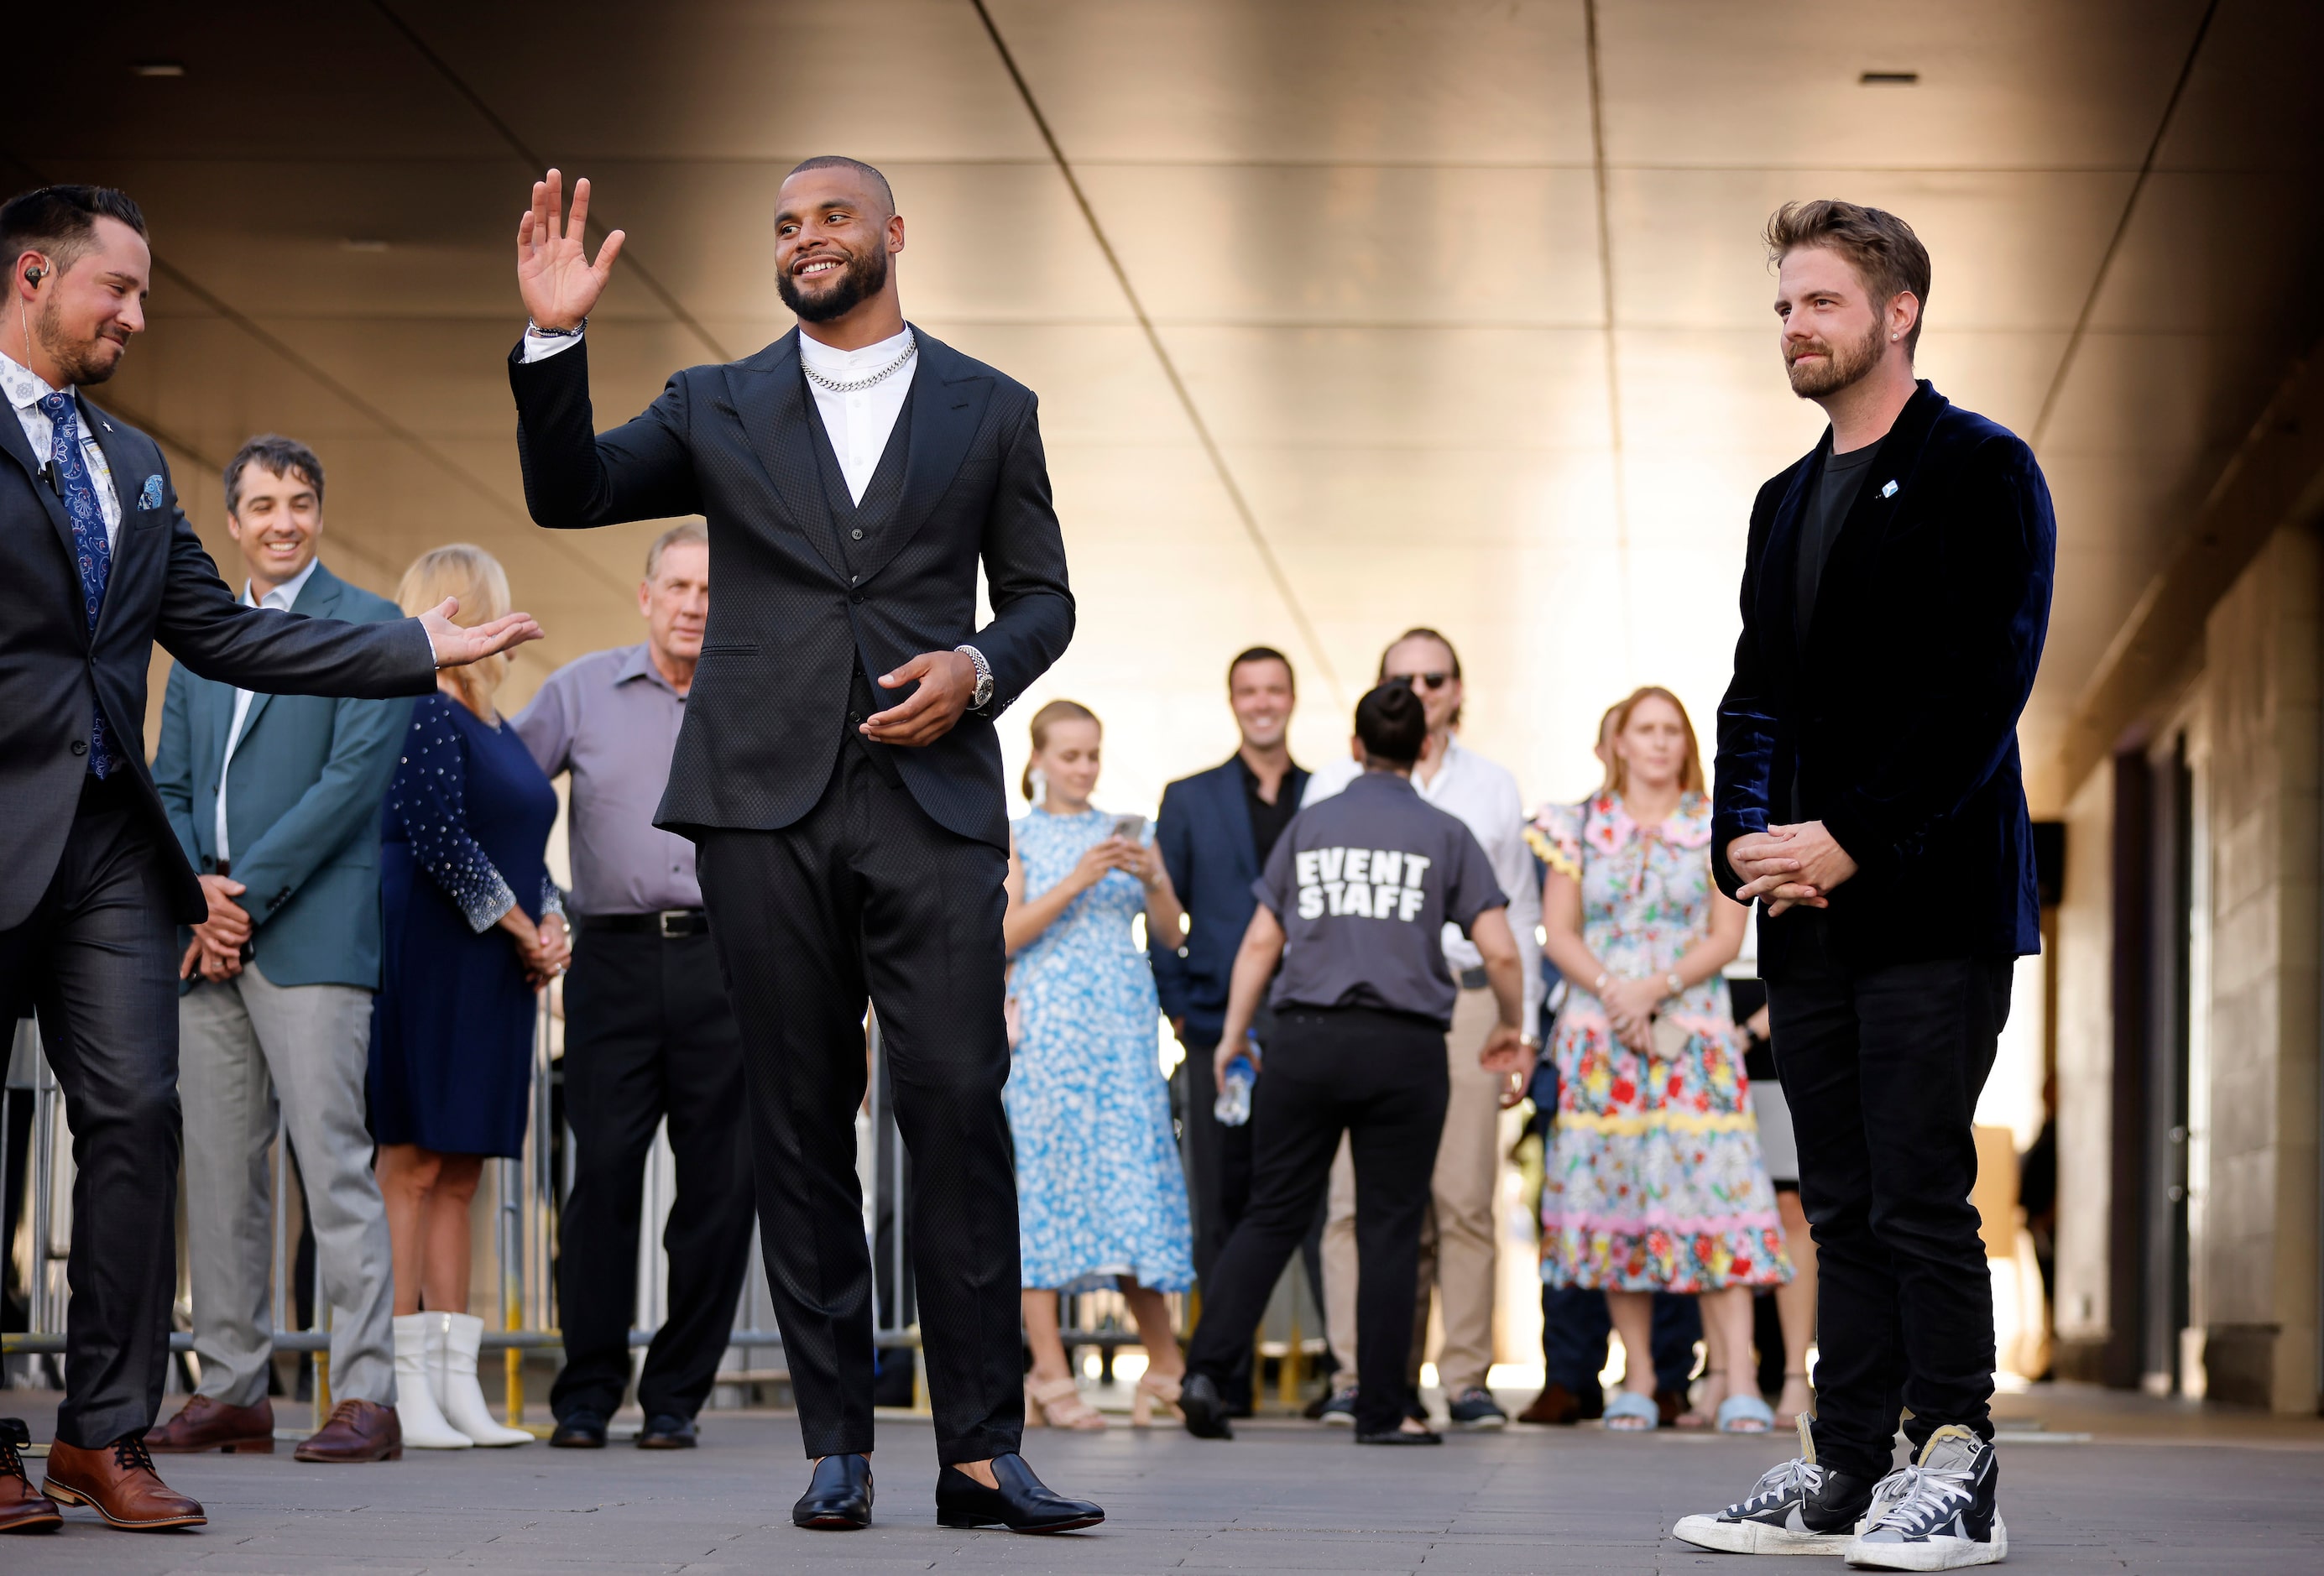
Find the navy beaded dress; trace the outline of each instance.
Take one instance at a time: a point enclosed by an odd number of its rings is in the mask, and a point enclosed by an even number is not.
[[[486,723],[459,702],[439,693],[417,701],[401,760],[388,790],[383,820],[382,892],[384,916],[383,986],[375,998],[368,1082],[371,1128],[381,1144],[413,1144],[442,1153],[515,1157],[521,1154],[526,1129],[537,1003],[514,939],[497,922],[516,904],[534,919],[563,907],[543,861],[558,807],[554,790],[512,726]]]

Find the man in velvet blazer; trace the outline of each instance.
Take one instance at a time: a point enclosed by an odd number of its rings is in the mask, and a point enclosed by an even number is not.
[[[2040,947],[2034,865],[2015,729],[2039,667],[2050,604],[2056,530],[2046,485],[2028,446],[1994,422],[1953,406],[1912,370],[1931,265],[1912,229],[1894,215],[1839,201],[1786,205],[1768,226],[1782,348],[1794,392],[1823,406],[1832,424],[1814,450],[1763,486],[1753,507],[1733,679],[1720,710],[1712,868],[1723,892],[1760,907],[1758,960],[1770,993],[1774,1050],[1797,1133],[1803,1202],[1820,1250],[1817,1481],[1807,1503],[1766,1513],[1787,1538],[1794,1507],[1812,1536],[1845,1538],[1851,1562],[1921,1569],[1996,1559],[2004,1551],[1988,1409],[1995,1351],[1990,1283],[1969,1191],[1977,1175],[1972,1116],[2006,1016],[2014,960]],[[1848,1533],[1890,1469],[1899,1413],[1929,1472],[1878,1525]],[[1687,1517],[1678,1535],[1731,1548],[1720,1517]]]
[[[874,1367],[870,1290],[852,1126],[865,1090],[864,1013],[875,1007],[900,1129],[917,1164],[911,1228],[946,1523],[1052,1530],[1101,1519],[1097,1507],[1050,1496],[1017,1455],[1022,1411],[1014,1153],[1000,1097],[1010,1067],[1001,1000],[1008,827],[994,718],[1065,650],[1074,613],[1030,391],[904,322],[892,264],[905,234],[883,177],[851,159],[808,160],[784,181],[776,217],[778,287],[802,326],[742,362],[680,371],[642,416],[595,435],[582,329],[621,240],[616,232],[591,264],[581,245],[588,183],[577,181],[567,222],[557,172],[538,185],[520,242],[520,278],[533,325],[511,362],[528,502],[537,522],[558,528],[701,514],[718,587],[657,824],[696,840],[705,903],[742,1037],[764,1253],[815,1479],[793,1513],[799,1525],[848,1527],[869,1522]],[[983,567],[993,618],[975,627],[978,566]]]

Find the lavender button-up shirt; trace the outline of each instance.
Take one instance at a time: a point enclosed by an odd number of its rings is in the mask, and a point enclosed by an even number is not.
[[[685,701],[653,665],[645,644],[592,653],[554,672],[512,724],[545,774],[570,773],[569,827],[574,910],[583,916],[634,914],[703,906],[692,842],[653,826],[653,818],[666,788],[674,749],[684,717]]]

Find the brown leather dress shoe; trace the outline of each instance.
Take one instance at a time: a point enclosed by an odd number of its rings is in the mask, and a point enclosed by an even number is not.
[[[339,1403],[323,1427],[297,1447],[294,1459],[305,1462],[347,1463],[401,1460],[403,1452],[399,1415],[392,1408],[370,1401],[349,1399]]]
[[[127,1530],[150,1531],[204,1525],[207,1519],[199,1502],[169,1488],[159,1477],[141,1433],[127,1435],[103,1448],[86,1449],[58,1441],[51,1442],[43,1488],[50,1498],[65,1506],[86,1506],[97,1510],[108,1524]]]
[[[20,1418],[0,1418],[0,1534],[54,1530],[63,1521],[58,1506],[32,1487],[20,1451],[31,1442],[29,1429]]]
[[[198,1394],[166,1423],[148,1431],[144,1446],[152,1453],[199,1453],[215,1451],[229,1453],[272,1453],[275,1444],[271,1401],[263,1397],[254,1406],[234,1406]]]
[[[1582,1399],[1562,1385],[1553,1382],[1548,1384],[1529,1405],[1517,1415],[1516,1421],[1526,1424],[1561,1426],[1572,1426],[1579,1421],[1582,1412]]]

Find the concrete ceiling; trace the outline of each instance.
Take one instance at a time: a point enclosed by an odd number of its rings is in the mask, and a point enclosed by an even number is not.
[[[1832,194],[1895,208],[1916,225],[1936,259],[1922,367],[1944,391],[2034,441],[2061,516],[2059,600],[2025,746],[2037,769],[2125,615],[2278,380],[2316,337],[2324,212],[2319,7],[2250,0],[1926,5],[1529,0],[823,0],[477,5],[392,3],[38,8],[11,25],[16,59],[50,62],[11,88],[0,183],[88,179],[126,187],[147,208],[160,263],[149,332],[103,399],[164,439],[213,550],[226,548],[210,474],[252,432],[297,434],[327,462],[330,561],[383,591],[419,549],[452,539],[487,544],[547,630],[503,698],[519,700],[555,662],[636,636],[631,593],[651,525],[552,535],[523,515],[503,359],[521,326],[510,246],[530,177],[548,161],[587,176],[631,245],[590,335],[601,425],[641,408],[675,366],[745,355],[790,326],[771,286],[771,196],[798,157],[846,151],[888,171],[909,226],[902,287],[914,321],[1037,388],[1083,616],[1074,647],[1038,693],[1084,699],[1110,722],[1108,804],[1150,806],[1164,781],[1231,750],[1221,671],[1232,650],[1267,641],[1298,659],[1307,702],[1294,742],[1310,760],[1337,751],[1383,639],[1416,622],[1449,631],[1471,671],[1470,738],[1542,798],[1586,789],[1595,715],[1636,682],[1672,684],[1708,731],[1731,648],[1746,515],[1757,484],[1814,442],[1821,419],[1783,385],[1757,227],[1784,198]],[[2064,786],[2037,770],[2036,801],[2053,807]],[[1865,72],[1917,72],[1914,86],[1866,84]]]

